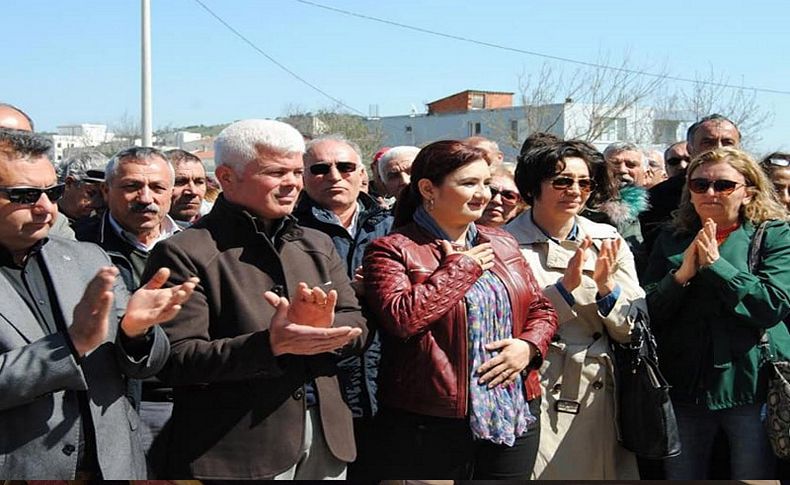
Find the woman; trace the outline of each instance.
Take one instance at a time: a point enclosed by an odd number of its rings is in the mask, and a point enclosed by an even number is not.
[[[491,198],[481,217],[476,223],[480,225],[484,225],[494,227],[501,227],[523,211],[525,207],[515,184],[513,170],[504,166],[500,166],[493,170],[489,187],[491,194]]]
[[[596,479],[623,480],[639,478],[635,456],[617,443],[615,381],[609,341],[627,342],[632,328],[631,317],[646,310],[643,291],[638,285],[633,257],[623,239],[611,225],[593,222],[578,215],[596,188],[596,180],[608,184],[607,170],[601,154],[583,143],[568,141],[534,150],[521,159],[516,171],[516,183],[523,197],[532,207],[509,224],[506,229],[515,236],[541,287],[557,309],[560,319],[560,326],[541,369],[543,387],[546,391],[541,414],[541,439],[534,475],[537,479]]]
[[[382,470],[381,476],[398,478],[489,479],[526,479],[530,475],[538,443],[533,412],[538,412],[539,384],[534,369],[539,366],[556,327],[556,313],[539,289],[514,240],[503,230],[474,225],[489,201],[490,162],[485,152],[458,141],[439,141],[424,147],[413,161],[410,184],[403,189],[396,206],[394,232],[369,244],[363,266],[366,296],[382,329],[382,353],[379,385],[380,431],[389,438],[389,468]]]
[[[783,203],[787,210],[790,211],[790,154],[778,152],[774,152],[766,157],[761,163],[762,168],[767,174],[770,180],[773,184],[777,195],[781,203]]]
[[[790,310],[790,234],[784,209],[777,201],[766,176],[745,152],[728,147],[700,154],[688,167],[683,198],[670,227],[662,231],[655,244],[645,276],[649,307],[659,346],[659,363],[672,388],[672,398],[680,433],[682,454],[666,461],[667,479],[706,479],[713,440],[720,429],[728,436],[732,479],[773,479],[775,462],[761,420],[761,408],[765,400],[766,388],[764,379],[759,378],[761,365],[759,341],[766,330],[777,357],[785,360],[790,354],[790,337],[786,326],[780,323]],[[752,274],[749,269],[748,256],[755,228],[766,222],[759,260]]]

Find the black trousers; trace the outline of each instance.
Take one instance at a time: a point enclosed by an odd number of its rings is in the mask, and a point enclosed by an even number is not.
[[[530,478],[538,451],[540,428],[539,419],[531,426],[525,435],[517,438],[513,447],[474,440],[467,419],[439,418],[383,408],[380,412],[377,420],[381,438],[381,448],[387,456],[380,466],[380,479],[443,479],[466,480],[504,479],[525,480]],[[540,398],[529,402],[530,412],[538,418],[540,414]]]

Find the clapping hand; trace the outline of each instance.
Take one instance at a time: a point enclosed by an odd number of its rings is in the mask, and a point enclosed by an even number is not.
[[[603,240],[601,248],[597,256],[593,277],[597,287],[598,295],[602,297],[607,295],[613,291],[615,287],[614,275],[617,269],[617,257],[621,244],[621,239],[615,239],[611,240]]]
[[[718,243],[716,237],[717,225],[712,219],[708,218],[705,222],[703,227],[699,232],[695,240],[695,244],[697,251],[697,260],[700,267],[712,264],[719,259]]]
[[[334,312],[337,299],[337,291],[333,289],[328,294],[318,287],[310,288],[306,283],[300,282],[297,289],[295,298],[293,303],[289,305],[287,316],[289,321],[303,325],[326,328],[331,327],[334,321],[335,312]]]
[[[559,282],[566,291],[571,292],[581,284],[583,268],[587,257],[586,250],[590,248],[592,244],[592,239],[587,235],[582,241],[569,261],[563,276]]]
[[[133,338],[144,335],[150,327],[166,322],[174,318],[181,309],[181,305],[189,299],[199,281],[198,277],[192,277],[182,284],[167,288],[161,288],[170,276],[170,269],[161,267],[143,287],[134,292],[128,302],[125,314],[120,326],[126,335]]]

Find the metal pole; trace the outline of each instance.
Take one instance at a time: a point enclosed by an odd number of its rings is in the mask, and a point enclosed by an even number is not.
[[[142,146],[152,146],[152,109],[151,86],[151,58],[150,45],[151,41],[150,28],[150,0],[142,0],[142,61],[141,65],[142,77]]]

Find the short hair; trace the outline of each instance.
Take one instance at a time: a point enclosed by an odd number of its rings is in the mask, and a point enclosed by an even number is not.
[[[393,227],[399,227],[411,222],[414,214],[418,207],[422,204],[423,198],[418,186],[420,180],[427,179],[435,186],[441,185],[449,174],[477,160],[483,160],[490,165],[492,161],[489,155],[485,150],[470,145],[462,141],[454,140],[442,140],[430,144],[421,149],[417,155],[412,165],[410,183],[404,187],[398,197],[394,210],[394,219]]]
[[[35,131],[34,123],[31,117],[25,112],[21,109],[13,105],[8,103],[0,102],[0,108],[7,108],[15,111],[21,114],[28,122],[31,128],[31,131]]]
[[[527,137],[522,144],[520,151],[519,158],[527,154],[530,150],[550,145],[556,143],[561,142],[562,138],[554,134],[546,132],[534,132]]]
[[[736,123],[725,116],[718,113],[713,113],[702,118],[690,125],[687,131],[686,140],[688,144],[693,144],[694,137],[701,125],[709,121],[726,122],[732,125],[735,129],[738,135],[739,141],[741,138],[741,133]]]
[[[65,181],[68,176],[79,182],[88,177],[88,170],[97,170],[104,171],[108,161],[108,157],[96,150],[80,150],[71,156],[59,166],[59,178],[61,182]]]
[[[700,154],[691,161],[686,171],[686,182],[679,207],[673,214],[672,224],[676,234],[695,234],[702,226],[697,213],[691,201],[688,185],[694,171],[704,164],[725,162],[744,176],[746,183],[746,190],[750,190],[752,200],[740,208],[740,216],[742,220],[748,221],[756,225],[768,220],[787,220],[787,213],[785,207],[779,201],[768,177],[755,160],[748,153],[733,147],[722,147]]]
[[[664,151],[663,155],[665,160],[668,158],[668,152],[678,145],[687,144],[687,142],[685,141],[680,141],[673,143],[667,147]]]
[[[232,168],[237,174],[241,174],[248,163],[257,159],[262,153],[271,152],[281,154],[299,153],[303,154],[305,150],[304,138],[295,128],[288,124],[276,120],[254,119],[249,119],[233,123],[221,131],[214,142],[215,160],[217,167],[223,165]]]
[[[408,156],[416,157],[420,150],[417,146],[397,146],[391,148],[379,157],[376,163],[379,174],[382,174],[385,167],[389,162],[397,158]]]
[[[171,174],[171,184],[174,184],[175,178],[175,172],[173,166],[162,151],[152,147],[145,147],[133,146],[122,150],[116,153],[108,162],[105,169],[105,182],[109,187],[116,174],[118,167],[122,164],[128,162],[135,163],[133,162],[147,161],[153,158],[157,157],[163,160],[168,167]]]
[[[23,130],[8,129],[0,128],[0,152],[11,158],[21,158],[26,159],[35,158],[48,155],[52,148],[52,144],[50,140],[40,135]]]
[[[205,166],[202,160],[197,156],[185,150],[181,149],[173,149],[163,152],[163,153],[167,160],[175,167],[185,162],[198,163],[205,169]]]
[[[583,141],[571,140],[548,145],[528,151],[525,156],[521,157],[517,165],[515,175],[515,182],[524,201],[531,205],[541,194],[541,185],[543,181],[550,179],[562,172],[565,168],[564,159],[574,157],[582,159],[587,166],[591,177],[596,183],[596,190],[591,194],[588,204],[594,206],[612,197],[613,184],[603,156],[595,147]]]
[[[606,147],[603,153],[605,160],[608,160],[610,156],[621,152],[628,151],[634,151],[639,153],[641,158],[643,167],[647,168],[649,164],[648,160],[643,150],[639,148],[636,144],[629,142],[614,142]]]
[[[772,175],[774,171],[782,168],[786,168],[789,166],[787,165],[782,166],[771,162],[774,160],[782,160],[790,162],[790,153],[780,152],[773,152],[763,158],[760,163],[761,168],[769,175]]]
[[[313,151],[314,147],[321,142],[332,141],[346,144],[354,151],[358,158],[359,163],[362,164],[362,154],[361,149],[357,143],[348,139],[345,135],[338,133],[332,133],[334,134],[323,135],[310,140],[306,143],[304,153],[306,158],[314,159]]]

